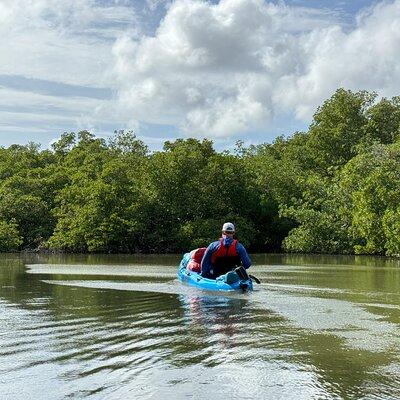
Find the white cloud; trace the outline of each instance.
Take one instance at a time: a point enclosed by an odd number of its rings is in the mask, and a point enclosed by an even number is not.
[[[168,1],[170,0],[145,0],[149,11],[154,12],[157,8],[165,5],[170,2]]]
[[[127,35],[116,42],[113,50],[115,58],[115,73],[120,95],[120,107],[133,117],[145,122],[175,124],[188,134],[221,137],[267,127],[272,116],[293,111],[299,119],[308,120],[319,104],[340,86],[356,90],[361,89],[376,90],[383,95],[396,95],[400,84],[400,0],[381,3],[359,15],[353,28],[341,26],[334,14],[305,8],[290,7],[280,3],[276,5],[259,0],[222,0],[217,4],[193,0],[177,0],[172,3],[154,36],[131,37]]]
[[[114,101],[106,94],[112,92],[113,82],[110,72],[113,68],[112,55],[112,47],[117,37],[127,33],[134,37],[139,30],[137,16],[131,4],[117,0],[106,3],[93,0],[0,0],[0,67],[1,83],[5,86],[0,88],[1,143],[10,143],[14,138],[20,142],[24,138],[41,142],[66,130],[92,129],[94,133],[125,126],[124,116],[119,113]],[[97,92],[89,88],[107,88]],[[92,98],[104,95],[108,99]],[[43,95],[47,92],[53,95]],[[23,88],[25,82],[27,87]]]
[[[60,133],[71,130],[76,131],[87,129],[97,134],[103,131],[105,126],[112,127],[107,134],[112,134],[113,129],[120,127],[122,118],[112,100],[103,100],[80,97],[68,97],[64,98],[28,92],[0,89],[0,131],[4,137],[8,132],[8,137],[3,139],[8,142],[18,134],[31,133],[37,132],[37,137],[28,139],[40,142],[51,132],[53,137],[58,137]]]
[[[51,96],[3,89],[0,93],[0,106],[3,110],[3,127],[7,120],[14,129],[18,124],[17,115],[34,129],[53,124],[55,116],[59,116],[60,125],[68,124],[65,129],[106,125],[142,127],[148,124],[160,124],[179,127],[184,134],[212,137],[220,141],[232,136],[276,129],[276,122],[294,114],[299,121],[309,121],[316,108],[340,86],[356,90],[375,90],[383,96],[398,95],[400,86],[400,0],[382,2],[361,12],[351,27],[342,23],[338,14],[326,10],[289,6],[282,2],[275,4],[262,0],[222,0],[217,4],[200,0],[146,0],[139,2],[128,0],[73,0],[0,0],[0,75],[13,75],[42,80],[41,86],[55,82],[70,85],[69,91],[74,85],[118,89],[118,101],[63,96],[55,86]],[[164,9],[166,14],[152,35],[141,33],[156,21]],[[35,112],[43,118],[41,124],[32,117]],[[51,112],[42,111],[46,106]]]
[[[111,116],[115,114],[115,109],[112,101],[108,101],[81,97],[62,97],[46,95],[28,92],[11,90],[3,88],[0,88],[0,107],[4,107],[13,108],[17,110],[24,108],[52,110],[59,114],[63,113],[67,115],[74,115],[79,111],[86,114],[90,111],[103,115]],[[108,113],[105,112],[109,109]]]
[[[303,48],[308,61],[306,69],[299,74],[281,78],[281,88],[277,98],[283,101],[285,105],[293,107],[299,118],[308,119],[319,103],[340,86],[354,90],[376,90],[381,96],[391,96],[400,94],[400,69],[398,61],[400,54],[400,0],[392,3],[382,3],[359,16],[356,28],[348,32],[337,26],[314,32],[304,38]],[[290,86],[291,93],[288,97],[284,91],[285,86]],[[299,94],[302,98],[302,102],[297,101]],[[292,78],[291,82],[287,82],[287,78]]]
[[[105,72],[110,66],[111,49],[114,39],[124,32],[134,31],[136,18],[132,7],[124,6],[99,6],[94,0],[76,0],[72,1],[52,0],[0,0],[0,74],[21,75],[27,77],[78,85],[99,86],[112,85]]]

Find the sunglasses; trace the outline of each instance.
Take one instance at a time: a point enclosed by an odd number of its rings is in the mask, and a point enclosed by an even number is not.
[[[223,233],[226,234],[233,235],[236,233],[232,231],[224,231]]]

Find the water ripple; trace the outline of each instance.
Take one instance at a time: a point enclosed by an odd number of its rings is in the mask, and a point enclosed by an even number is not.
[[[263,282],[255,293],[226,295],[205,293],[182,285],[175,280],[175,267],[114,265],[32,265],[28,274],[1,275],[0,310],[0,389],[7,399],[42,399],[44,394],[53,399],[118,399],[122,398],[167,399],[185,398],[204,399],[332,399],[353,398],[380,399],[399,398],[399,298],[394,268],[372,271],[367,268],[356,269],[345,265],[333,266],[277,266],[253,269]]]

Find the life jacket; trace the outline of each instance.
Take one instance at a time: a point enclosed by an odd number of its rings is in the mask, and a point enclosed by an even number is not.
[[[195,249],[190,252],[190,259],[188,263],[186,268],[191,271],[200,273],[201,271],[201,262],[203,257],[206,250],[206,248],[204,247],[202,248]]]
[[[190,254],[190,258],[196,262],[199,263],[201,263],[203,257],[206,250],[206,247],[201,247],[203,248],[198,248],[191,251]]]
[[[218,276],[226,273],[232,270],[236,266],[240,265],[240,257],[236,250],[237,240],[233,240],[229,246],[224,246],[223,241],[223,237],[219,241],[219,245],[216,250],[212,253],[211,258],[211,262],[214,276]]]

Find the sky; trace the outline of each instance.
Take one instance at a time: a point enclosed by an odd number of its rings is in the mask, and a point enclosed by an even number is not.
[[[242,140],[246,145],[270,142],[279,135],[289,136],[295,131],[307,129],[317,108],[339,88],[375,91],[382,97],[400,96],[400,0],[384,1],[356,0],[348,1],[296,0],[288,1],[240,0],[205,1],[195,0],[0,0],[0,146],[37,142],[45,149],[64,132],[88,130],[100,137],[109,137],[116,130],[124,129],[133,130],[152,150],[161,149],[164,141],[190,137],[212,139],[218,149],[232,148],[236,140]]]

